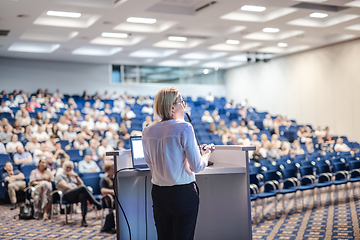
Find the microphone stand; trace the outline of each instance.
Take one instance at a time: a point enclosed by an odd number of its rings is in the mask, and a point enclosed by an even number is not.
[[[196,133],[191,119],[189,114],[187,112],[185,113],[188,119],[194,130],[194,134],[198,145],[201,156],[203,153],[202,149],[203,150],[201,147]],[[208,166],[210,166],[214,164],[213,162],[209,161],[208,162]]]

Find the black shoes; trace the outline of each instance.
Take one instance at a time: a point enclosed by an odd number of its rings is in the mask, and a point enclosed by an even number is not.
[[[85,219],[83,219],[81,223],[82,228],[83,227],[87,227],[88,225]]]
[[[13,210],[17,208],[15,207],[17,207],[15,203],[13,204],[11,204],[10,210]]]

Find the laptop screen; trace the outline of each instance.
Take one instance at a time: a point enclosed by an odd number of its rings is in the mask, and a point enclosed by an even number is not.
[[[139,167],[147,167],[147,163],[145,161],[143,148],[142,141],[142,137],[140,136],[134,136],[130,137],[130,145],[131,149],[133,166],[134,168]]]

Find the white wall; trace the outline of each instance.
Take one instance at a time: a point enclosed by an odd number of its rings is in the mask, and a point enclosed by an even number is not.
[[[301,124],[311,124],[314,128],[319,125],[323,127],[328,126],[339,135],[345,135],[351,140],[360,141],[360,93],[360,40],[348,42],[272,60],[267,63],[258,63],[248,66],[236,68],[227,71],[225,79],[227,88],[228,97],[238,101],[248,98],[249,102],[258,109],[268,111],[273,115],[278,114],[285,115]]]
[[[101,94],[106,90],[112,93],[115,89],[119,93],[127,92],[133,95],[148,95],[155,96],[158,91],[163,88],[174,87],[178,88],[182,95],[194,97],[202,96],[203,97],[210,92],[215,96],[221,97],[226,96],[226,89],[224,85],[176,84],[142,84],[130,83],[114,84],[110,83],[111,75],[111,66],[104,64],[95,64],[67,62],[44,61],[4,58],[0,58],[0,90],[12,91],[15,89],[22,89],[30,92],[34,92],[39,88],[43,89],[47,88],[52,92],[59,88],[63,93],[70,94],[80,94],[85,90],[90,94],[94,94],[96,90]]]

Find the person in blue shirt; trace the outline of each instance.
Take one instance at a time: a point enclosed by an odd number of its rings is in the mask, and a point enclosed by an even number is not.
[[[100,172],[101,169],[100,168],[97,164],[96,162],[91,159],[91,155],[89,154],[85,154],[84,159],[85,160],[80,161],[78,166],[79,168],[79,172],[83,173]]]
[[[14,210],[16,207],[17,200],[16,195],[16,191],[23,190],[24,190],[26,186],[26,182],[24,181],[25,177],[23,173],[22,173],[17,169],[14,170],[13,167],[12,163],[8,161],[8,162],[5,163],[4,169],[5,171],[2,176],[2,179],[9,182],[8,186],[8,190],[9,196],[11,202],[11,206],[10,210]]]
[[[28,152],[24,150],[23,146],[18,146],[16,149],[16,153],[13,155],[14,163],[19,165],[20,164],[36,164],[33,161],[32,155]]]

